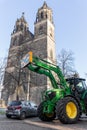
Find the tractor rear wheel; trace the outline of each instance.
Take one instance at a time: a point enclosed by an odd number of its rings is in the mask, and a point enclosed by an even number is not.
[[[51,113],[43,113],[44,106],[44,102],[42,102],[39,106],[37,112],[38,113],[38,117],[43,121],[51,121],[56,117],[55,110]]]
[[[80,116],[80,111],[79,106],[77,102],[74,98],[70,97],[65,97],[65,98],[60,100],[57,104],[56,109],[56,113],[58,117],[58,118],[62,123],[67,124],[72,124],[77,122]]]

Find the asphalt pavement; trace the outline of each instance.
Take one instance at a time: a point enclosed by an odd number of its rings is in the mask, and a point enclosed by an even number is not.
[[[33,117],[27,118],[24,120],[19,120],[14,118],[12,119],[5,118],[7,117],[4,115],[0,115],[0,130],[76,130],[74,129],[79,130],[87,130],[87,119],[86,117],[82,117],[76,124],[67,124],[69,125],[63,124],[58,120],[57,119],[51,122],[45,122],[41,121],[38,117]]]

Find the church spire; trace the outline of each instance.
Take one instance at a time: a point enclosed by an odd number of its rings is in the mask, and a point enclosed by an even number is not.
[[[24,16],[24,12],[23,11],[21,18],[17,19],[17,20],[14,27],[13,34],[18,32],[21,31],[26,32],[28,29],[28,25],[26,21]]]
[[[36,19],[36,23],[42,21],[42,20],[46,20],[46,19],[50,20],[51,23],[53,23],[52,13],[52,9],[49,7],[48,6],[46,2],[44,0],[44,2],[41,8],[39,8],[37,14]]]
[[[16,21],[13,32],[12,31],[11,38],[11,47],[16,46],[18,46],[22,44],[24,40],[25,41],[26,39],[31,40],[33,38],[33,34],[29,31],[28,25],[26,21],[24,16],[24,12],[23,12],[20,18],[16,20]]]
[[[47,8],[48,7],[46,1],[44,1],[43,6],[43,8]]]

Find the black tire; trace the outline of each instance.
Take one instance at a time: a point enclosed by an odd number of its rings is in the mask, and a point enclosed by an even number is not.
[[[22,120],[26,118],[26,113],[25,112],[21,112],[21,114],[19,118],[21,119],[19,120]]]
[[[43,113],[44,106],[44,102],[42,102],[39,106],[37,110],[38,117],[43,121],[52,121],[56,116],[55,111],[54,109],[53,113],[47,114],[49,113]]]
[[[63,99],[61,99],[57,102],[56,109],[56,115],[59,119],[59,117],[62,111]]]
[[[11,115],[6,114],[7,119],[8,118],[11,118]]]
[[[74,98],[70,97],[64,97],[66,98],[59,100],[61,101],[58,101],[56,108],[56,113],[58,117],[58,118],[60,121],[61,122],[65,124],[71,124],[75,123],[79,120],[80,114],[80,110],[79,106],[77,102]]]

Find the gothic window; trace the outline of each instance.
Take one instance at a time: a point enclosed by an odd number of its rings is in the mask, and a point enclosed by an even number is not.
[[[21,22],[20,29],[23,30],[23,24]]]
[[[16,36],[13,40],[13,46],[17,45],[16,44],[17,37],[16,39]]]
[[[23,40],[23,37],[20,33],[19,40],[19,44],[20,46]]]
[[[48,15],[46,13],[46,18],[48,18]]]
[[[41,12],[41,17],[43,20],[43,12]]]
[[[53,60],[53,52],[51,48],[50,52],[50,56]]]
[[[39,34],[42,34],[43,32],[43,26],[40,26],[39,30]]]

